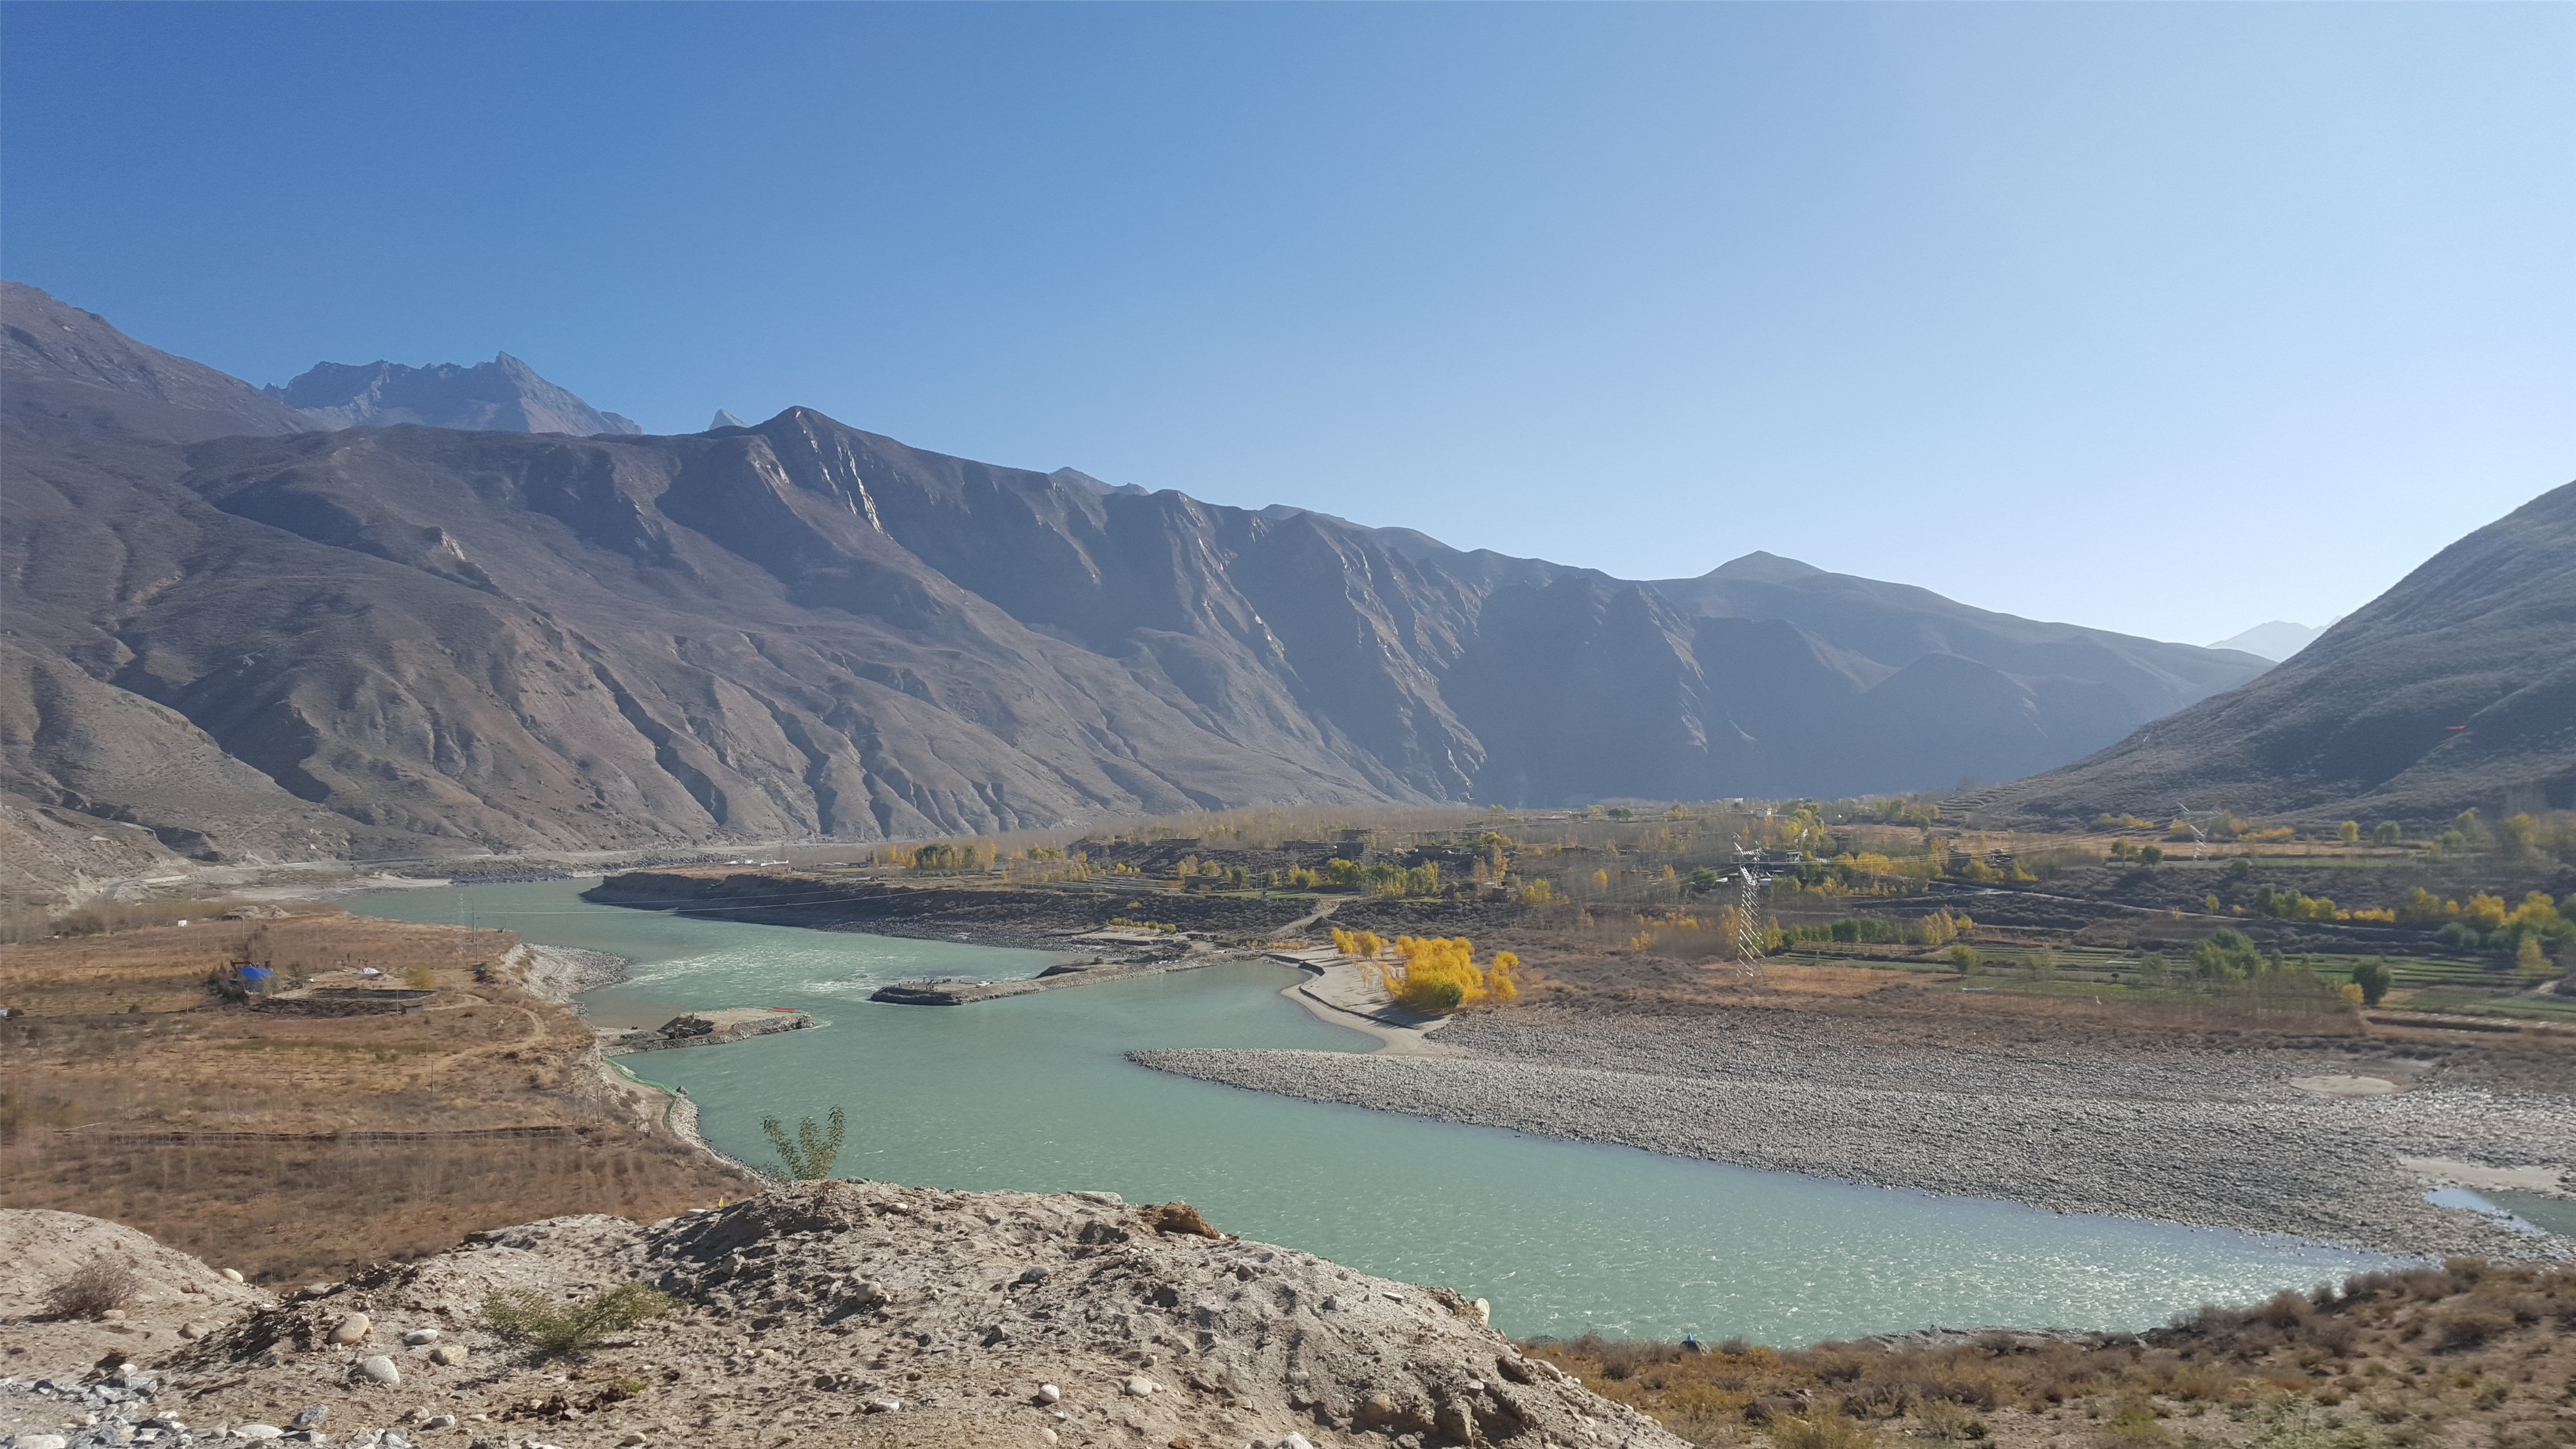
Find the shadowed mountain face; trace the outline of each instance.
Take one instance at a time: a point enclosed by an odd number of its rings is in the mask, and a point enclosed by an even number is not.
[[[1994,808],[2064,815],[2226,808],[2242,814],[2305,813],[2320,818],[2442,820],[2469,806],[2495,812],[2576,807],[2576,485],[2570,483],[2460,540],[2259,679],[2145,727],[2097,755],[1991,794]]]
[[[327,428],[376,427],[410,423],[463,430],[596,435],[641,435],[641,426],[617,414],[598,411],[574,394],[544,379],[517,358],[502,352],[491,362],[467,366],[440,364],[417,368],[381,361],[364,365],[321,363],[281,388],[273,385],[263,391]]]
[[[680,840],[897,836],[1041,826],[1091,816],[1273,801],[1439,800],[1529,802],[1926,788],[2047,768],[2260,670],[2262,660],[1984,613],[1929,594],[1756,555],[1696,580],[1641,584],[1281,507],[1256,512],[928,453],[797,408],[754,427],[675,437],[587,437],[403,427],[223,438],[236,393],[146,431],[27,406],[14,345],[8,378],[8,686],[0,701],[0,785],[35,803],[151,826],[167,846],[203,856],[414,856],[490,847],[605,847]],[[304,421],[281,407],[264,416],[272,435]]]

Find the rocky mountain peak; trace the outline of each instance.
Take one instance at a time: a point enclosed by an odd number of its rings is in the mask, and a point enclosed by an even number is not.
[[[596,409],[575,394],[545,379],[522,360],[502,351],[490,362],[472,365],[442,364],[414,367],[381,360],[366,365],[322,362],[285,385],[265,388],[266,394],[329,429],[415,424],[464,430],[570,434],[576,436],[641,435],[641,426],[620,415]]]
[[[1828,572],[1806,563],[1767,552],[1756,550],[1720,565],[1704,577],[1755,582],[1785,582],[1820,576]]]

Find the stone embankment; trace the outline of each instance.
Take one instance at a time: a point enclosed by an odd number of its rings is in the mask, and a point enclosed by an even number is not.
[[[697,1012],[674,1018],[655,1029],[631,1031],[612,1036],[603,1033],[602,1046],[605,1055],[618,1056],[649,1051],[728,1044],[789,1031],[809,1029],[814,1025],[813,1017],[801,1010],[769,1008],[729,1008]]]
[[[238,1309],[205,1337],[138,1365],[159,1379],[153,1401],[105,1407],[130,1433],[147,1419],[188,1425],[186,1443],[299,1427],[385,1446],[661,1445],[721,1449],[876,1442],[927,1446],[1190,1445],[1293,1449],[1436,1444],[1681,1449],[1682,1442],[1643,1416],[1598,1397],[1485,1326],[1486,1308],[1448,1291],[1368,1277],[1311,1255],[1220,1236],[1185,1205],[1132,1207],[1111,1194],[955,1193],[868,1183],[805,1183],[642,1227],[612,1216],[561,1218],[477,1236],[456,1250]],[[569,1357],[549,1358],[489,1327],[481,1307],[491,1293],[527,1288],[556,1301],[586,1298],[627,1283],[649,1284],[674,1297],[671,1310]],[[104,1377],[66,1364],[54,1371],[86,1384]],[[20,1432],[70,1432],[21,1421]]]
[[[952,979],[896,983],[879,989],[869,999],[886,1004],[955,1006],[1064,988],[1099,984],[1197,968],[1228,960],[1245,959],[1245,953],[1226,953],[1201,949],[1184,953],[1178,950],[1155,954],[1142,959],[1101,960],[1055,966],[1036,977],[995,981]],[[1189,942],[1195,948],[1203,943]]]
[[[1532,1008],[1462,1015],[1441,1032],[1441,1056],[1226,1050],[1150,1051],[1132,1057],[1155,1069],[1250,1089],[1876,1185],[2019,1201],[2047,1208],[2282,1233],[2407,1255],[2469,1254],[2518,1259],[2576,1257],[2576,1241],[2516,1233],[2479,1214],[2426,1204],[2424,1179],[2398,1162],[2401,1153],[2534,1169],[2560,1183],[2576,1181],[2576,1114],[2567,1095],[2426,1087],[2370,1098],[2332,1099],[2292,1086],[2291,1076],[2352,1068],[2337,1052],[2274,1052],[2254,1063],[2244,1051],[2168,1038],[2147,1049],[2021,1044],[2013,1051],[1870,1031],[1863,1022],[1782,1011],[1665,1018]]]

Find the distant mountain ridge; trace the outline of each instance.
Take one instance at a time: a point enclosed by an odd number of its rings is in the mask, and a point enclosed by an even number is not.
[[[2552,490],[2447,547],[2375,600],[2254,681],[2161,719],[2088,758],[1986,794],[1987,808],[2061,816],[2130,811],[2154,819],[2183,805],[2249,815],[2306,814],[2321,819],[2441,821],[2470,806],[2496,814],[2576,807],[2576,482]]]
[[[414,367],[382,361],[361,365],[322,362],[285,385],[263,388],[266,395],[329,428],[416,424],[465,430],[593,435],[641,435],[641,426],[618,414],[600,411],[569,391],[545,379],[520,360],[503,351],[492,361],[468,366],[445,364]]]
[[[2325,632],[2323,628],[2276,620],[2255,626],[2227,639],[2211,644],[2209,648],[2238,650],[2277,662],[2289,658]]]
[[[1640,583],[1282,506],[1258,511],[926,452],[795,407],[753,427],[657,438],[374,426],[334,431],[206,368],[200,410],[154,393],[138,424],[46,402],[73,382],[114,395],[115,368],[79,373],[53,349],[10,347],[4,378],[10,637],[0,641],[0,787],[42,807],[147,826],[170,848],[210,858],[411,857],[480,849],[621,847],[657,841],[923,836],[1267,801],[1451,800],[1513,803],[1907,790],[2025,774],[2075,757],[2260,670],[2257,659],[1980,611],[1929,593],[1753,554],[1696,579]],[[79,356],[148,354],[92,317]]]

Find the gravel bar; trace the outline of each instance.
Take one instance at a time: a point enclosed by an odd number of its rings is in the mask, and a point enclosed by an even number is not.
[[[2409,1256],[2468,1254],[2529,1260],[2576,1258],[2576,1240],[2514,1232],[2477,1214],[2425,1203],[2425,1182],[2396,1161],[2403,1154],[2503,1165],[2576,1169],[2576,1113],[2565,1096],[2432,1087],[2355,1100],[2313,1096],[2288,1085],[2298,1071],[2350,1071],[2331,1052],[2244,1052],[2174,1040],[2116,1048],[1954,1046],[1896,1040],[1884,1027],[1786,1011],[1662,1019],[1537,1007],[1458,1018],[1442,1036],[1462,1056],[1408,1057],[1303,1051],[1167,1050],[1131,1054],[1153,1069],[1272,1093],[1874,1185],[2016,1201],[2063,1212],[2097,1213],[2278,1233]]]

